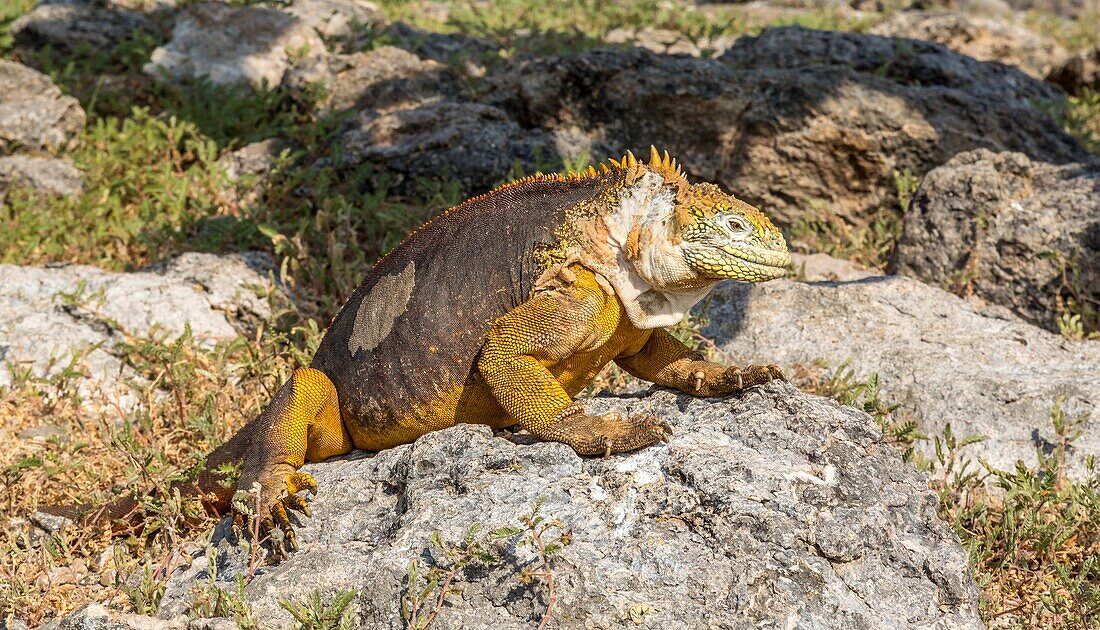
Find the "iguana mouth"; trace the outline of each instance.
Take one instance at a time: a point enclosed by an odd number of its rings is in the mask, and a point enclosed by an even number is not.
[[[726,246],[721,248],[722,252],[730,256],[760,267],[788,269],[792,261],[790,253],[786,251],[779,251],[756,247],[746,246],[738,247]]]

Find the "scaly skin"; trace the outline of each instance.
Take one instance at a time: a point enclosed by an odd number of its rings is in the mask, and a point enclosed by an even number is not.
[[[411,442],[423,434],[462,422],[500,427],[518,424],[540,439],[566,443],[581,455],[607,455],[647,446],[672,435],[667,423],[651,416],[589,415],[572,400],[611,360],[638,377],[697,396],[723,395],[784,377],[775,366],[724,367],[701,359],[666,331],[721,279],[763,281],[785,275],[790,259],[783,237],[762,212],[708,184],[690,184],[672,159],[653,150],[648,164],[627,156],[581,174],[538,176],[510,184],[457,206],[411,235],[376,265],[333,320],[310,367],[297,370],[258,417],[207,458],[206,470],[181,490],[203,494],[209,509],[220,514],[230,506],[239,525],[246,516],[258,516],[278,555],[298,545],[286,511],[309,512],[298,492],[316,489],[316,482],[299,467],[356,449],[377,450]],[[213,469],[230,461],[242,464],[233,496]]]

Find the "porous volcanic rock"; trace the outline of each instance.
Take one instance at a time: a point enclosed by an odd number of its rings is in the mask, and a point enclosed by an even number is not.
[[[169,42],[153,51],[150,59],[143,71],[158,79],[165,73],[170,77],[208,77],[211,82],[221,85],[236,85],[243,84],[276,86],[281,82],[285,72],[292,64],[323,55],[326,49],[318,33],[299,18],[271,7],[261,6],[234,7],[219,3],[206,2],[190,6],[177,19]]]
[[[989,18],[947,10],[914,10],[898,12],[869,31],[879,35],[909,38],[939,43],[955,51],[983,61],[994,61],[1013,66],[1038,79],[1043,79],[1055,64],[1066,56],[1066,51],[1052,38],[1042,35],[1010,20]]]
[[[10,154],[18,150],[41,151],[65,151],[75,145],[79,131],[84,127],[85,114],[77,99],[66,95],[44,74],[15,62],[0,60],[0,83],[4,88],[0,95],[0,155]]]
[[[13,187],[26,187],[50,194],[64,196],[76,195],[83,191],[83,176],[80,170],[67,159],[16,155],[0,157],[0,202],[4,197],[4,191]]]
[[[342,138],[344,158],[348,163],[369,162],[376,163],[394,176],[393,186],[414,191],[418,178],[450,178],[457,182],[466,194],[480,193],[502,182],[516,163],[531,165],[540,159],[552,161],[558,157],[553,137],[538,130],[524,130],[498,108],[481,104],[441,101],[414,108],[406,108],[379,115],[362,116]]]
[[[331,55],[291,69],[284,78],[284,85],[303,93],[313,84],[324,84],[325,99],[321,104],[333,110],[354,110],[360,118],[442,101],[468,101],[468,89],[453,70],[440,62],[421,58],[405,50],[392,46],[384,46],[372,51],[347,55]]]
[[[51,47],[67,50],[108,50],[135,34],[158,32],[158,22],[130,5],[136,3],[113,0],[42,0],[30,11],[16,19],[11,25],[11,32],[19,46],[33,48]],[[159,8],[164,9],[167,2],[161,2]]]
[[[580,458],[565,444],[512,442],[481,426],[463,425],[426,435],[411,445],[306,466],[320,484],[310,517],[298,529],[301,548],[280,565],[261,569],[245,591],[253,615],[271,628],[295,627],[278,600],[349,589],[356,592],[354,626],[375,628],[405,628],[400,609],[410,561],[444,562],[431,543],[433,532],[452,545],[477,523],[483,537],[494,528],[516,524],[540,499],[542,516],[560,519],[573,541],[554,557],[558,601],[551,627],[577,629],[636,623],[645,627],[980,628],[977,590],[967,570],[967,556],[949,527],[937,517],[937,500],[923,477],[883,443],[877,425],[864,413],[800,391],[785,383],[773,383],[735,398],[702,400],[662,390],[640,398],[600,398],[588,401],[589,410],[652,414],[667,419],[676,433],[669,443],[607,458]],[[460,571],[433,628],[526,629],[537,624],[548,602],[539,581],[522,583],[522,572],[537,569],[531,548],[508,538],[486,543],[500,562]],[[208,582],[206,549],[199,549],[191,566],[171,577],[160,605],[162,619],[183,613],[193,584]],[[225,524],[214,533],[219,585],[224,587],[248,567],[248,552],[230,542]]]
[[[1085,159],[1084,149],[1034,104],[1063,98],[1057,89],[1006,66],[978,61],[932,43],[870,35],[788,27],[767,29],[758,37],[742,37],[718,60],[659,55],[643,50],[600,50],[580,55],[523,60],[493,73],[485,82],[480,99],[503,108],[524,128],[589,130],[594,144],[607,143],[620,150],[646,151],[651,143],[676,155],[693,176],[715,182],[773,213],[785,224],[807,216],[862,226],[885,204],[894,203],[896,174],[907,169],[919,176],[960,152],[980,147],[1020,151],[1036,159],[1057,163]]]
[[[141,272],[119,273],[78,265],[45,267],[0,265],[0,364],[0,386],[10,384],[13,374],[8,370],[29,370],[37,376],[48,376],[69,365],[86,376],[83,386],[89,391],[99,389],[118,398],[123,408],[129,399],[125,380],[129,374],[111,348],[127,336],[176,336],[188,326],[197,339],[211,341],[231,339],[252,329],[257,321],[270,315],[269,303],[262,294],[275,290],[267,279],[267,259],[251,254],[219,256],[209,254],[189,253]]]
[[[1100,45],[1062,60],[1048,75],[1047,80],[1060,86],[1071,94],[1078,95],[1086,88],[1096,92],[1100,92]]]
[[[878,276],[843,282],[803,283],[783,280],[754,285],[727,283],[717,288],[705,308],[709,323],[701,332],[716,342],[728,361],[736,363],[774,363],[787,368],[824,361],[826,374],[845,365],[860,380],[878,374],[883,400],[904,405],[900,413],[915,420],[923,431],[936,436],[950,423],[956,435],[981,434],[989,439],[967,449],[970,458],[983,457],[1001,469],[1012,469],[1018,458],[1035,465],[1037,448],[1050,451],[1057,440],[1051,424],[1051,409],[1059,398],[1070,417],[1091,414],[1067,460],[1072,473],[1081,474],[1086,454],[1100,455],[1100,343],[1067,340],[1016,318],[1005,309],[984,307],[913,279],[899,276]]]
[[[1075,293],[1080,303],[1100,305],[1100,161],[1057,165],[1035,162],[1018,153],[996,153],[980,150],[961,154],[925,176],[904,217],[904,231],[893,256],[891,268],[897,272],[975,295],[1006,307],[1033,323],[1057,332],[1058,302],[1063,292]]]
[[[365,29],[380,26],[384,21],[381,11],[374,3],[363,0],[293,0],[284,10],[297,17],[325,38],[340,40],[347,40],[355,35],[357,29]]]

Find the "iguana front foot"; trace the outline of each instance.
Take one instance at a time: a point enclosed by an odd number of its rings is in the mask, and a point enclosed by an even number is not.
[[[724,368],[708,362],[699,361],[703,366],[689,366],[688,387],[684,388],[684,392],[699,396],[718,396],[739,392],[751,387],[762,385],[774,380],[787,380],[776,365],[751,365],[744,368],[733,366]]]
[[[544,439],[548,439],[569,444],[579,455],[608,455],[637,449],[659,442],[667,442],[673,431],[664,420],[649,415],[624,416],[616,411],[599,415],[587,415],[582,405],[575,403],[568,406],[556,416]]]

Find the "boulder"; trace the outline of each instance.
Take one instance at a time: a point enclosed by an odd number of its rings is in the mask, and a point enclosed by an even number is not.
[[[17,156],[0,157],[0,201],[4,198],[5,190],[16,187],[25,187],[49,194],[63,196],[77,195],[83,191],[83,173],[67,159],[42,157]]]
[[[480,104],[444,101],[378,115],[365,114],[342,136],[343,156],[348,163],[373,162],[394,176],[393,185],[402,190],[415,190],[419,178],[452,179],[468,194],[483,192],[503,182],[516,164],[529,165],[559,159],[553,137],[538,130],[524,130],[498,108]]]
[[[1013,10],[1040,13],[1053,13],[1060,16],[1072,19],[1087,18],[1098,11],[1095,0],[1007,0],[1008,4]]]
[[[890,264],[892,270],[1005,306],[1027,320],[1056,332],[1060,301],[1068,295],[1082,304],[1100,305],[1100,161],[1059,165],[1034,162],[1022,154],[980,150],[959,155],[926,175],[910,204],[901,237]],[[1100,321],[1085,322],[1095,327]]]
[[[377,5],[366,0],[294,0],[285,7],[285,11],[297,17],[326,39],[348,41],[353,39],[359,29],[379,27],[384,21],[383,15]]]
[[[731,46],[736,39],[735,35],[722,35],[714,37],[689,37],[681,31],[647,26],[639,29],[622,27],[609,31],[603,39],[609,43],[635,46],[647,49],[657,53],[711,57],[721,54]]]
[[[693,176],[717,183],[774,214],[784,224],[807,216],[862,226],[884,205],[895,203],[895,174],[906,169],[919,176],[959,152],[982,147],[1023,152],[1034,158],[1056,163],[1084,159],[1087,153],[1034,104],[1061,98],[1059,90],[1006,66],[977,61],[932,43],[855,33],[841,33],[788,27],[767,29],[758,37],[741,37],[718,61],[655,54],[644,50],[601,50],[575,56],[520,60],[488,77],[480,100],[501,107],[524,127],[587,129],[618,150],[646,151],[651,143],[676,155]]]
[[[1047,80],[1060,86],[1068,93],[1075,95],[1081,94],[1086,88],[1094,92],[1100,92],[1100,46],[1093,48],[1068,57],[1060,62],[1047,76]]]
[[[16,19],[11,25],[11,32],[18,45],[30,48],[50,47],[70,51],[81,49],[96,50],[109,50],[139,32],[157,32],[157,24],[143,12],[134,8],[131,3],[114,0],[42,0],[33,9]]]
[[[448,545],[457,544],[472,525],[495,561],[459,570],[433,628],[534,628],[548,605],[546,589],[538,579],[524,581],[524,575],[541,568],[530,546],[518,544],[519,535],[489,537],[490,530],[517,524],[538,505],[542,517],[562,523],[543,535],[549,544],[568,531],[571,542],[553,556],[557,600],[550,628],[575,629],[640,625],[646,627],[981,628],[977,589],[967,569],[967,556],[951,529],[937,517],[937,499],[924,478],[883,443],[877,425],[865,413],[777,382],[735,398],[702,400],[662,390],[642,398],[600,398],[588,401],[589,410],[655,414],[669,421],[676,432],[669,443],[607,458],[580,458],[566,445],[497,437],[485,426],[462,425],[426,435],[411,445],[306,466],[320,484],[310,517],[297,528],[301,549],[277,566],[261,568],[245,590],[254,617],[273,629],[297,627],[278,600],[355,591],[353,627],[405,628],[400,609],[411,561],[419,561],[422,570],[448,561],[432,544],[433,531]],[[248,571],[248,551],[230,542],[226,523],[215,530],[211,546],[194,553],[192,564],[171,576],[160,604],[161,619],[178,618],[186,609],[192,587],[209,583],[207,553],[217,554],[217,586],[231,589],[236,574]]]
[[[1060,398],[1069,417],[1091,414],[1067,460],[1074,475],[1083,473],[1085,454],[1100,455],[1100,343],[1070,341],[1022,321],[1001,309],[983,307],[912,279],[898,276],[877,276],[854,281],[809,283],[777,281],[756,285],[728,283],[716,289],[704,310],[708,323],[701,332],[716,343],[727,361],[740,364],[774,363],[787,368],[824,362],[826,373],[845,364],[860,381],[877,373],[884,401],[902,404],[901,417],[914,419],[925,433],[939,435],[948,423],[957,435],[982,434],[990,439],[967,449],[971,457],[983,457],[997,467],[1011,469],[1018,458],[1035,465],[1037,447],[1049,451],[1057,441],[1051,422],[1051,409]]]
[[[320,104],[332,110],[351,110],[362,116],[369,116],[441,101],[468,101],[468,88],[452,69],[440,62],[421,58],[405,50],[392,46],[384,46],[372,51],[347,55],[331,55],[290,70],[284,78],[284,84],[299,93],[308,93],[310,84],[324,85],[324,99]]]
[[[268,264],[263,256],[246,254],[222,256],[190,253],[140,272],[117,273],[80,265],[44,267],[0,265],[0,360],[0,387],[10,384],[18,372],[28,371],[37,376],[50,376],[71,363],[87,377],[82,385],[87,392],[102,388],[108,401],[118,396],[121,408],[128,404],[127,371],[112,353],[112,346],[129,335],[169,337],[181,334],[187,325],[197,339],[211,341],[231,339],[250,331],[259,320],[270,316],[270,306],[263,293],[274,290],[267,278]]]
[[[937,42],[955,51],[983,61],[994,61],[1016,67],[1033,77],[1042,80],[1055,64],[1061,61],[1067,52],[1053,38],[1042,35],[1008,19],[996,19],[947,10],[913,10],[896,13],[870,30],[873,34]]]
[[[326,47],[318,34],[301,19],[271,7],[261,6],[236,7],[209,2],[192,5],[178,17],[169,42],[153,51],[150,60],[143,68],[146,73],[158,78],[165,74],[172,78],[207,76],[214,84],[227,85],[278,86],[289,67],[296,63],[323,55]]]
[[[77,99],[66,95],[45,75],[18,63],[0,60],[0,85],[5,86],[0,96],[0,155],[6,155],[19,150],[42,151],[64,151],[73,147],[85,123],[85,114]]]

